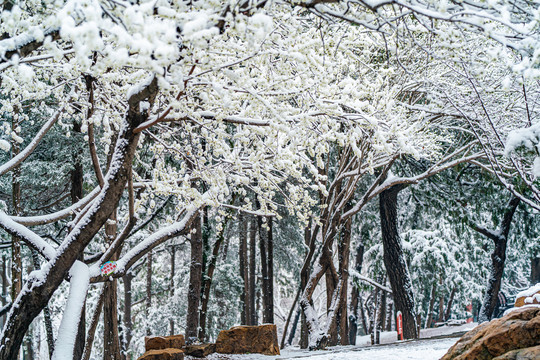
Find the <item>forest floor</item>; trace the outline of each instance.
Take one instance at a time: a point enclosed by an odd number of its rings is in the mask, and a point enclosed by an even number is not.
[[[288,359],[331,360],[392,360],[397,359],[420,360],[433,360],[440,359],[461,335],[475,327],[476,322],[459,326],[445,326],[438,328],[422,330],[420,339],[407,341],[397,341],[397,332],[385,332],[381,334],[381,344],[373,346],[370,343],[370,336],[362,336],[357,338],[357,346],[339,346],[319,351],[311,351],[302,350],[297,347],[289,347],[283,350],[280,356],[267,356],[258,354],[236,355],[213,354],[206,359],[211,360],[255,360]]]

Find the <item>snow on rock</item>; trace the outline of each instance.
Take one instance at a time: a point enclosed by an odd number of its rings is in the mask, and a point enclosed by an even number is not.
[[[540,292],[540,283],[537,283],[537,284],[531,287],[516,294],[516,298],[525,297],[529,297],[539,292]]]
[[[515,308],[523,307],[525,305],[540,304],[540,283],[539,283],[526,290],[522,291],[516,295]]]

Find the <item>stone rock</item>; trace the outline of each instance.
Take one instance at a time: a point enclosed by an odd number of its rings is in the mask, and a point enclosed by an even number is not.
[[[536,304],[540,304],[540,291],[537,292],[528,296],[522,296],[517,298],[514,306],[516,307],[520,307],[525,305]]]
[[[184,355],[183,351],[179,349],[169,348],[154,350],[149,350],[145,352],[142,356],[137,359],[139,360],[184,360]]]
[[[495,358],[492,360],[533,360],[540,359],[540,346],[531,347],[522,349],[514,350],[502,355]]]
[[[240,326],[234,327],[228,330],[224,330],[219,333],[216,343],[216,350],[218,353],[231,354],[259,353],[267,355],[279,355],[280,353],[277,336],[276,325],[272,324],[257,326]]]
[[[184,335],[175,335],[163,337],[159,336],[151,337],[145,337],[145,351],[153,350],[157,350],[170,348],[177,349],[182,349],[185,344]]]
[[[506,359],[502,356],[515,350],[522,350],[540,345],[540,307],[525,307],[514,310],[504,317],[481,324],[461,337],[455,345],[451,347],[445,356],[440,360],[477,360]],[[517,357],[513,358],[508,359],[522,359]]]
[[[208,356],[208,355],[216,352],[216,345],[212,343],[208,343],[210,344],[190,345],[186,345],[185,351],[186,355],[189,355],[195,357],[202,358]]]
[[[179,335],[181,334],[177,335],[167,336],[166,339],[168,339],[170,347],[170,348],[181,349],[185,346],[185,340],[184,335]]]

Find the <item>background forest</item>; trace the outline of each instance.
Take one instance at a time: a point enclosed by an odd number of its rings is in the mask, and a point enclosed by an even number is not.
[[[188,342],[214,341],[219,331],[240,324],[276,323],[281,344],[313,349],[356,343],[357,336],[394,329],[396,310],[403,312],[405,338],[416,338],[419,330],[453,319],[487,321],[498,315],[499,291],[509,295],[540,281],[540,184],[540,5],[535,1],[240,1],[5,0],[0,3],[0,247],[1,262],[0,359],[135,359],[143,352],[145,335],[185,334]],[[114,260],[116,271],[105,277],[99,267]]]

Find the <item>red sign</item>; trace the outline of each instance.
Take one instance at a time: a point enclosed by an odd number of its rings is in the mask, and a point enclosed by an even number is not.
[[[398,340],[403,340],[403,328],[402,315],[401,311],[398,311],[397,314],[397,324]]]
[[[473,302],[469,303],[470,304],[466,306],[466,311],[472,315],[472,303]],[[471,316],[467,318],[466,322],[468,323],[472,323],[473,321],[473,317]]]

